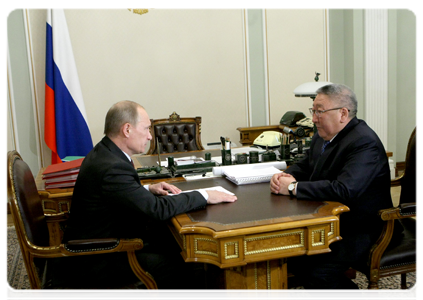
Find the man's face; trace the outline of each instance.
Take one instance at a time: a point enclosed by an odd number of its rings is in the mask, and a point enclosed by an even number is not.
[[[342,114],[340,109],[328,111],[321,113],[319,117],[314,113],[312,120],[316,127],[318,131],[320,137],[327,141],[332,139],[343,127],[341,120]],[[323,94],[318,94],[315,99],[313,103],[313,110],[317,110],[321,111],[339,107],[336,102],[330,100],[328,96]]]
[[[130,126],[130,133],[128,138],[127,147],[132,153],[127,154],[132,155],[139,154],[145,152],[145,148],[148,143],[152,138],[150,131],[151,123],[148,115],[146,111],[139,107],[138,110],[139,119],[138,123],[134,126]]]

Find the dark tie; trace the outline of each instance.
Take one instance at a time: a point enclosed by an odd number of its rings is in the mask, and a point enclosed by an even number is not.
[[[131,158],[131,163],[135,169],[135,166],[133,160]]]
[[[330,142],[331,141],[324,141],[321,151],[321,155],[325,150],[325,149]]]

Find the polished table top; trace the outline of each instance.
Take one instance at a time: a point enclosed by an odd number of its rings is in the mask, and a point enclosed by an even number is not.
[[[222,177],[216,177],[199,180],[173,183],[182,190],[188,190],[206,188],[216,186],[220,186],[233,193],[239,198],[235,203],[223,203],[215,205],[209,205],[204,209],[186,213],[191,222],[190,225],[195,227],[203,226],[208,227],[216,232],[226,230],[237,229],[274,223],[278,223],[291,222],[297,220],[309,220],[314,219],[319,215],[324,216],[318,211],[324,211],[323,207],[328,206],[328,202],[298,200],[287,196],[273,194],[270,192],[269,183],[261,183],[245,185],[237,185]],[[345,207],[339,204],[335,207]],[[328,215],[333,213],[328,212]]]

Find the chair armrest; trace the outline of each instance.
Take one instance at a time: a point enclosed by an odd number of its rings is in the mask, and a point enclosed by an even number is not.
[[[63,248],[67,251],[67,255],[83,254],[82,255],[102,253],[119,252],[123,252],[134,251],[139,250],[143,248],[143,241],[137,238],[133,239],[104,238],[102,239],[72,240],[67,243],[63,244]]]
[[[400,186],[401,186],[401,181],[404,175],[404,174],[403,172],[400,176],[395,178],[391,180],[391,187]]]
[[[120,240],[116,238],[106,238],[104,239],[95,239],[75,240],[71,240],[64,244],[64,246],[68,251],[73,252],[89,252],[94,251],[109,250],[115,248],[119,245]]]
[[[52,214],[44,214],[46,222],[48,223],[57,222],[64,222],[68,220],[69,216],[69,212],[60,212],[62,213]]]
[[[385,221],[399,219],[414,217],[416,216],[416,204],[415,202],[413,203],[404,203],[399,205],[398,207],[380,210],[379,213],[380,217]]]

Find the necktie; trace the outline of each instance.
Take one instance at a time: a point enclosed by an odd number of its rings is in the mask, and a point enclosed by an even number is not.
[[[330,142],[331,141],[324,141],[321,151],[321,155],[325,150],[325,149]]]
[[[131,158],[131,163],[135,169],[135,166],[133,160]]]

